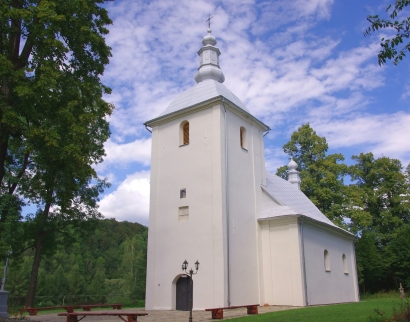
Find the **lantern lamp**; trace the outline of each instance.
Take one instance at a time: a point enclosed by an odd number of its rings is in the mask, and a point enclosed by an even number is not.
[[[188,266],[188,262],[186,260],[183,262],[182,269],[185,270],[186,270]]]

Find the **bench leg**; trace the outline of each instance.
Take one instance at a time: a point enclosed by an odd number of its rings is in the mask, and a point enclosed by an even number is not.
[[[258,314],[258,307],[256,306],[247,306],[247,314]]]
[[[137,320],[138,316],[130,315],[128,315],[127,318],[127,322],[137,322]]]
[[[34,316],[37,315],[38,310],[34,309],[25,309],[28,310],[30,316]]]
[[[223,310],[221,309],[216,309],[211,311],[212,313],[212,319],[223,319]]]
[[[78,320],[77,316],[67,316],[66,318],[66,322],[78,322]]]
[[[83,307],[83,311],[91,311],[91,307],[85,306]]]
[[[65,308],[67,312],[68,313],[73,313],[74,311],[74,307],[67,307]]]

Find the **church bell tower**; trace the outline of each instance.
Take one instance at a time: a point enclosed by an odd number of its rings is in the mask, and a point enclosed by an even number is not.
[[[187,277],[181,269],[182,263],[187,260],[191,269],[197,259],[200,263],[198,274],[193,278],[193,307],[197,309],[259,303],[257,215],[260,205],[260,186],[266,181],[265,170],[263,135],[269,128],[250,113],[240,99],[221,83],[226,79],[219,65],[220,50],[216,46],[217,42],[210,29],[202,41],[202,48],[198,51],[200,65],[194,77],[197,84],[177,96],[159,116],[145,123],[152,131],[151,178],[146,297],[146,309],[176,309],[185,310],[191,293]]]

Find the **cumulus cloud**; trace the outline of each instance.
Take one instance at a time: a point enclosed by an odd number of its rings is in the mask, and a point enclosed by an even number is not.
[[[108,202],[116,203],[130,194],[131,184],[142,185],[142,177],[134,177],[145,167],[149,167],[151,141],[143,123],[159,115],[177,95],[195,84],[193,77],[199,63],[197,52],[207,28],[205,21],[210,12],[214,16],[211,26],[221,52],[220,63],[226,79],[224,84],[243,101],[252,113],[273,129],[266,142],[266,167],[274,173],[278,166],[288,163],[280,147],[301,124],[310,122],[316,131],[327,138],[332,147],[360,147],[390,156],[409,160],[408,125],[410,114],[409,108],[392,110],[374,108],[374,103],[378,98],[378,90],[389,85],[386,76],[389,69],[377,67],[380,35],[370,37],[351,45],[344,35],[345,29],[339,26],[334,35],[321,28],[332,20],[334,0],[264,0],[260,1],[248,0],[180,0],[177,5],[171,0],[119,1],[105,3],[113,20],[107,40],[112,49],[113,56],[102,80],[113,89],[113,94],[106,98],[117,107],[110,120],[113,138],[106,143],[106,160],[97,168],[101,172],[107,172],[115,181],[117,168],[135,173],[118,185],[116,192],[105,197],[102,203],[112,216],[122,217],[122,207],[109,207]],[[402,104],[410,98],[408,75],[397,98]],[[377,8],[371,8],[363,14],[363,20],[355,22],[358,29],[365,29],[366,14],[374,13]],[[356,31],[362,38],[362,31]]]
[[[263,1],[256,4],[250,0],[232,1],[200,1],[181,0],[176,7],[172,1],[152,1],[148,3],[131,3],[123,1],[109,8],[114,20],[107,41],[113,49],[113,57],[104,78],[114,89],[112,100],[117,108],[111,120],[112,127],[119,136],[139,137],[144,130],[142,123],[159,115],[179,92],[194,84],[193,76],[198,65],[196,54],[201,45],[200,41],[206,30],[204,18],[210,12],[214,12],[213,29],[222,52],[221,65],[227,80],[225,84],[242,98],[256,116],[275,124],[284,120],[280,115],[311,100],[322,100],[335,96],[338,91],[348,86],[376,87],[374,71],[368,68],[366,73],[361,71],[368,63],[374,47],[359,47],[356,51],[343,53],[334,58],[334,51],[340,40],[327,37],[307,41],[306,36],[312,26],[308,26],[299,34],[278,45],[271,46],[277,37],[278,28],[285,23],[285,31],[293,30],[291,25],[300,25],[307,21],[314,22],[329,18],[333,0]],[[261,28],[252,34],[247,31]]]
[[[150,165],[151,147],[151,139],[146,139],[138,139],[132,142],[123,144],[114,142],[110,139],[106,142],[104,147],[106,152],[106,156],[103,163],[99,164],[97,168],[100,172],[108,167],[122,167],[131,163],[138,163],[146,166]]]
[[[148,225],[149,209],[150,181],[150,175],[149,171],[142,171],[129,175],[118,187],[115,191],[105,196],[100,202],[100,212],[107,218],[114,218],[121,221],[137,222],[144,225]]]
[[[392,114],[372,115],[361,115],[353,118],[315,123],[313,126],[325,136],[332,147],[350,147],[356,145],[366,145],[364,152],[372,152],[377,156],[385,155],[389,157],[403,159],[406,165],[410,160],[410,115],[402,112]]]

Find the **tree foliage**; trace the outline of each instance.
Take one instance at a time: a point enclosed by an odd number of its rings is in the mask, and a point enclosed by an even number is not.
[[[0,3],[0,199],[1,214],[0,246],[11,247],[15,256],[31,247],[36,248],[27,305],[32,305],[42,253],[58,241],[64,242],[77,227],[81,230],[91,226],[83,221],[87,219],[98,219],[100,215],[97,210],[98,195],[106,185],[105,181],[99,179],[92,165],[102,161],[104,154],[103,143],[109,138],[109,130],[106,118],[112,111],[113,106],[103,100],[102,96],[111,91],[99,81],[111,54],[104,37],[108,32],[106,26],[111,23],[106,10],[99,5],[104,0],[5,0]],[[28,225],[20,225],[20,214],[23,204],[22,197],[37,205],[37,212],[28,218]]]
[[[354,201],[354,204],[358,212],[362,212],[371,217],[371,221],[364,225],[360,222],[356,221],[356,217],[351,217],[352,221],[361,231],[366,230],[372,231],[379,236],[379,242],[385,245],[397,236],[398,229],[410,224],[410,194],[409,185],[407,179],[400,161],[396,159],[391,159],[387,157],[382,157],[375,159],[372,153],[361,153],[360,155],[351,157],[357,163],[349,167],[349,173],[354,183],[351,190],[351,195]]]
[[[341,163],[345,158],[340,154],[331,154],[327,155],[328,145],[325,138],[318,136],[308,123],[300,127],[292,135],[290,141],[283,146],[283,150],[298,164],[301,180],[301,189],[322,212],[331,220],[343,226],[343,211],[342,207],[344,203],[345,195],[343,179],[347,171],[346,165]],[[278,169],[277,174],[287,180],[287,166],[283,166]]]
[[[119,302],[130,305],[135,305],[137,301],[145,299],[146,261],[147,235],[147,228],[137,223],[118,222],[113,219],[96,220],[96,229],[88,234],[78,235],[73,243],[67,244],[58,242],[54,253],[44,258],[40,264],[37,290],[34,302],[35,306],[59,305],[64,304],[74,304],[114,302]],[[10,293],[9,297],[14,306],[22,307],[28,290],[30,271],[34,255],[34,251],[29,250],[22,255],[12,260],[10,265],[6,288]]]
[[[400,282],[408,288],[410,284],[409,276],[410,268],[409,258],[410,222],[410,165],[404,170],[401,161],[383,156],[376,159],[372,153],[362,153],[356,156],[352,156],[353,165],[349,166],[345,165],[343,154],[327,154],[328,146],[325,138],[318,136],[309,124],[305,124],[292,134],[290,141],[284,145],[284,151],[298,163],[301,177],[301,189],[310,199],[329,219],[357,236],[356,248],[357,266],[359,281],[363,291],[374,292],[393,288],[397,289]],[[287,180],[287,166],[279,168],[277,174]],[[351,182],[347,185],[349,177]]]
[[[402,20],[398,20],[401,11],[406,7],[410,5],[410,0],[396,0],[394,4],[394,9],[389,15],[390,19],[382,19],[377,15],[371,15],[366,18],[371,24],[365,32],[365,36],[366,36],[381,29],[394,29],[395,35],[390,38],[382,38],[380,45],[382,48],[378,55],[378,61],[379,65],[385,64],[387,60],[393,60],[394,65],[396,65],[405,57],[407,52],[410,52],[410,41],[408,40],[410,37],[410,17],[403,17]],[[388,12],[393,7],[390,4],[385,11]]]

